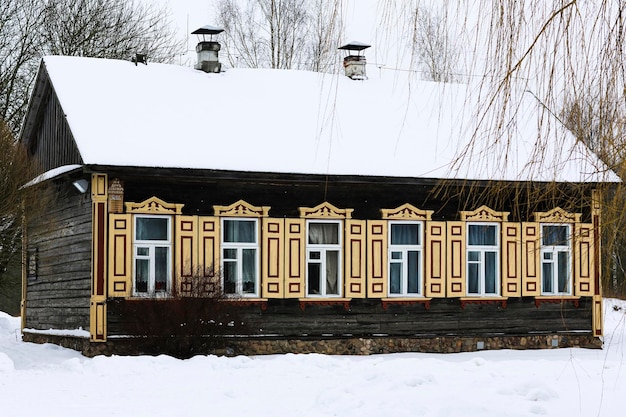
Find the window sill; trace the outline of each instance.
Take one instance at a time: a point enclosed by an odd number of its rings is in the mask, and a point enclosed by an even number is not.
[[[479,304],[483,305],[490,304],[500,304],[502,308],[507,308],[507,303],[508,297],[494,296],[474,296],[472,297],[461,297],[460,302],[461,308],[464,309],[467,304]]]
[[[350,304],[351,298],[345,298],[337,297],[335,298],[299,298],[300,310],[304,311],[307,306],[311,305],[322,306],[327,306],[342,305],[347,312],[350,308]]]
[[[129,296],[131,297],[124,297],[128,299],[147,300],[167,300],[175,298],[176,297],[173,297],[171,293],[159,292],[161,293],[134,293]]]
[[[535,305],[537,309],[543,304],[560,304],[566,302],[572,302],[575,308],[579,308],[579,302],[580,298],[579,296],[565,295],[544,295],[535,297]]]
[[[429,310],[431,298],[421,297],[389,297],[381,299],[383,311],[388,309],[389,305],[406,305],[423,304],[426,310]]]

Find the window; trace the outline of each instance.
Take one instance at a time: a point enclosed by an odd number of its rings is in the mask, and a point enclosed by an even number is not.
[[[467,242],[467,294],[480,296],[487,295],[498,295],[499,279],[499,267],[498,263],[499,245],[498,237],[499,225],[495,224],[481,223],[468,223]]]
[[[312,296],[340,296],[341,280],[341,234],[340,227],[341,223],[336,221],[309,221],[307,224],[307,246],[306,250],[307,262],[307,295]]]
[[[134,255],[134,294],[152,296],[160,294],[166,294],[170,292],[172,271],[171,264],[171,220],[169,216],[142,216],[136,215],[134,219],[135,223],[134,243],[133,247]]]
[[[225,294],[245,296],[258,296],[259,292],[258,241],[258,224],[256,219],[222,219],[222,269],[223,289]]]
[[[422,257],[422,226],[420,223],[398,222],[390,222],[389,266],[389,295],[396,296],[421,295]]]
[[[571,294],[570,265],[571,254],[570,241],[570,225],[558,225],[542,224],[541,229],[542,237],[541,235],[542,244],[541,248],[542,294],[546,295],[563,294]]]

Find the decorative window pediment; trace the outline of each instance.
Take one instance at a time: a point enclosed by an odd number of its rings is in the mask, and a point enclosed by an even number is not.
[[[566,211],[559,207],[557,207],[546,212],[535,212],[534,214],[536,222],[547,223],[579,223],[581,218],[581,213],[571,213]]]
[[[350,219],[353,209],[340,209],[331,204],[327,202],[324,202],[313,208],[303,207],[299,208],[301,218],[335,219]]]
[[[461,211],[461,220],[468,221],[477,221],[500,222],[504,222],[508,220],[509,212],[498,212],[484,205],[473,211]]]
[[[406,203],[394,209],[381,209],[382,217],[383,219],[396,220],[431,220],[433,212],[433,210],[422,210],[417,208],[409,203]]]
[[[228,206],[214,205],[215,216],[232,217],[268,217],[270,207],[266,206],[254,206],[250,204],[243,200],[240,200]]]
[[[148,214],[181,214],[184,204],[168,203],[154,196],[140,203],[135,203],[129,202],[125,203],[127,213]]]

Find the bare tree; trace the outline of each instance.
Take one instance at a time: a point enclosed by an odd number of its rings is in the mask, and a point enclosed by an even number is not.
[[[21,247],[23,210],[22,209],[24,200],[31,205],[33,214],[38,213],[39,203],[31,196],[32,190],[20,188],[34,175],[35,169],[34,162],[29,159],[25,150],[16,142],[8,125],[0,121],[0,172],[0,306],[9,311],[15,311],[19,305],[19,293],[21,277]]]
[[[427,80],[439,82],[450,82],[459,81],[458,73],[456,68],[459,58],[458,48],[453,40],[449,35],[447,25],[447,20],[442,14],[435,10],[427,7],[416,7],[413,15],[412,36],[412,52],[416,55],[417,61]]]
[[[559,0],[553,1],[479,0],[475,1],[448,1],[439,3],[464,37],[462,56],[466,57],[469,70],[466,78],[478,81],[471,90],[471,104],[478,109],[470,128],[475,133],[471,147],[485,149],[484,153],[473,152],[473,157],[484,157],[503,165],[513,161],[505,155],[488,155],[490,143],[498,142],[510,145],[516,112],[522,100],[533,97],[538,101],[538,130],[546,132],[564,131],[562,135],[554,140],[554,135],[539,135],[535,138],[534,154],[537,161],[541,160],[548,140],[561,141],[567,134],[561,127],[565,126],[598,153],[622,178],[626,178],[626,168],[623,125],[625,120],[626,51],[624,39],[626,24],[626,0]],[[617,184],[607,190],[602,225],[605,238],[603,249],[604,287],[626,295],[626,277],[622,259],[626,259],[626,213],[624,206],[626,194],[623,184]],[[380,16],[398,18],[398,27],[406,28],[418,24],[415,16],[397,11],[414,10],[421,0],[384,0]],[[414,56],[419,56],[418,41],[408,46]],[[469,153],[459,155],[459,162],[469,158]],[[580,205],[589,205],[589,201],[580,201]],[[508,145],[492,149],[509,149]],[[491,141],[485,141],[485,131]]]
[[[48,0],[43,7],[44,22],[41,28],[41,34],[43,41],[43,50],[44,54],[67,55],[112,58],[127,58],[137,52],[147,54],[151,60],[159,62],[171,62],[181,50],[181,43],[175,40],[175,35],[169,24],[167,12],[154,6],[127,0]]]
[[[38,0],[3,0],[0,4],[0,121],[4,121],[14,133],[18,132],[27,105],[30,82],[37,68],[41,41],[37,29],[43,22]]]
[[[173,61],[177,53],[183,49],[183,42],[177,40],[169,26],[167,10],[133,1],[119,0],[5,0],[0,3],[0,120],[4,120],[16,135],[26,109],[30,84],[34,77],[41,56],[47,54],[73,55],[128,59],[136,52],[146,53],[151,61],[166,62]]]
[[[341,16],[340,17],[341,5],[339,0],[314,0],[312,11],[312,17],[310,23],[310,32],[308,42],[308,52],[306,56],[307,69],[317,72],[333,72],[337,68],[339,63],[336,52],[338,46],[343,32]]]
[[[224,28],[224,47],[231,66],[258,67],[286,69],[305,69],[323,71],[331,69],[341,32],[340,7],[339,0],[249,0],[244,3],[236,0],[221,0],[216,7],[217,23]]]

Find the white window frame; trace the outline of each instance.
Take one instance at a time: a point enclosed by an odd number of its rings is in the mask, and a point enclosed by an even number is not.
[[[419,297],[423,296],[423,285],[424,267],[423,256],[424,224],[420,221],[389,221],[388,226],[388,297]],[[419,244],[392,244],[392,233],[393,225],[415,225],[419,226],[418,237]],[[418,259],[419,263],[418,270],[418,292],[408,293],[408,260],[408,252],[418,252]],[[401,284],[401,291],[398,293],[391,293],[392,264],[401,264],[402,271]],[[399,252],[403,255],[401,259],[393,259],[392,253]]]
[[[572,224],[556,223],[540,223],[541,261],[541,295],[551,296],[552,295],[572,295],[573,280],[572,277]],[[567,227],[567,245],[543,245],[544,230],[544,226],[550,226]],[[567,252],[568,256],[567,261],[567,291],[563,292],[558,291],[558,252]],[[553,291],[548,292],[544,290],[544,263],[552,264],[552,285]],[[548,253],[552,253],[552,258],[548,263],[544,257]]]
[[[260,255],[260,249],[259,240],[260,236],[259,229],[259,222],[257,218],[243,217],[223,217],[221,220],[221,232],[220,241],[221,245],[220,252],[220,259],[221,283],[224,295],[228,297],[249,297],[258,298],[260,291],[260,265],[259,261]],[[254,242],[226,242],[224,234],[226,229],[224,223],[228,221],[242,221],[254,223]],[[243,250],[254,249],[255,253],[254,260],[254,270],[255,276],[253,292],[244,292],[243,271]],[[234,293],[225,293],[225,271],[224,264],[226,259],[224,253],[226,249],[236,250],[236,257],[234,261],[236,264],[236,274],[235,289]]]
[[[343,273],[343,220],[329,220],[311,219],[306,221],[306,297],[325,298],[338,298],[342,297],[343,289]],[[336,224],[338,231],[338,244],[313,244],[309,243],[309,227],[311,223],[329,223]],[[337,289],[338,294],[327,294],[326,263],[326,251],[338,251]],[[319,294],[309,294],[309,263],[320,263],[320,289]],[[311,259],[311,253],[320,251],[320,259]]]
[[[164,215],[155,215],[137,214],[133,216],[133,272],[132,281],[133,295],[140,297],[166,297],[171,295],[172,289],[172,274],[173,270],[172,255],[172,216]],[[141,240],[137,239],[137,221],[143,218],[158,218],[167,220],[167,240]],[[167,248],[167,266],[166,291],[156,291],[155,284],[156,286],[156,257],[155,252],[157,247],[163,247]],[[149,274],[147,288],[147,292],[141,292],[137,291],[136,283],[137,263],[139,259],[149,260]],[[148,255],[139,255],[138,252],[142,248],[148,248]]]
[[[500,291],[501,274],[500,267],[501,249],[500,224],[496,222],[468,222],[466,226],[466,295],[479,297],[500,296]],[[470,226],[491,226],[495,227],[496,245],[470,245]],[[495,292],[489,293],[485,291],[485,286],[486,279],[485,275],[486,261],[486,253],[495,251]],[[470,264],[479,264],[478,292],[469,293],[470,285]],[[470,261],[470,252],[479,252],[479,261]]]

